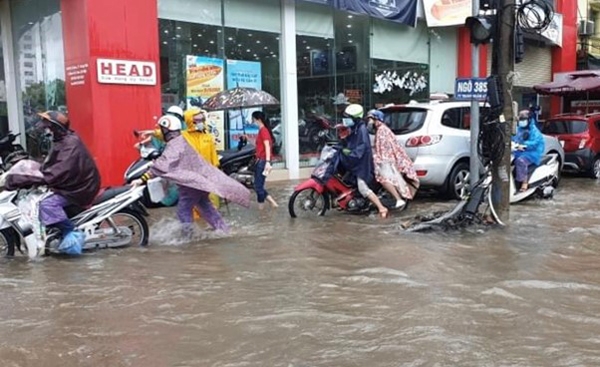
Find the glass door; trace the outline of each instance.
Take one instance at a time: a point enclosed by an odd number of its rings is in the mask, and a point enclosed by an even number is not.
[[[7,98],[7,94],[6,81],[4,67],[4,52],[1,40],[2,40],[1,25],[0,26],[0,136],[4,136],[8,130],[8,121]]]

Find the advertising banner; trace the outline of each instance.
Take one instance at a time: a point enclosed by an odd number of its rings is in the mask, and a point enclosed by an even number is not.
[[[441,27],[459,25],[464,25],[467,17],[471,16],[472,12],[472,0],[423,0],[424,10],[425,16],[427,21],[428,27]]]
[[[563,18],[562,14],[556,13],[552,13],[552,19],[550,24],[547,29],[544,30],[541,34],[543,37],[550,41],[555,45],[562,47],[563,25]]]
[[[188,55],[186,58],[186,86],[187,108],[194,106],[201,108],[203,103],[209,98],[218,93],[224,90],[225,85],[224,74],[224,61],[221,59]],[[207,123],[215,138],[218,150],[225,150],[224,127],[224,111],[209,112],[207,118]]]
[[[301,0],[303,1],[332,6],[340,10],[368,15],[377,18],[389,20],[408,25],[412,27],[416,27],[417,18],[418,0]],[[453,0],[439,0],[444,2]]]
[[[417,20],[417,12],[418,0],[334,0],[333,2],[335,7],[340,10],[364,14],[377,18],[393,21],[415,27]]]
[[[229,90],[238,87],[246,87],[261,90],[262,86],[262,74],[260,62],[232,60],[227,60],[227,85]],[[239,138],[242,134],[246,134],[250,143],[254,144],[258,131],[258,127],[252,124],[251,116],[254,111],[261,110],[263,108],[250,108],[248,109],[237,109],[229,111],[229,148],[237,147]]]

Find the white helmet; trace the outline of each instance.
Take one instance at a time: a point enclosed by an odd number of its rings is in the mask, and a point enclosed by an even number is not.
[[[364,110],[362,106],[358,104],[351,104],[344,109],[344,114],[348,115],[350,117],[355,119],[359,119],[363,118],[364,114]]]
[[[176,105],[172,105],[174,106],[169,107],[167,111],[168,114],[171,114],[176,116],[183,120],[184,116],[184,113],[182,108]]]
[[[165,128],[170,131],[179,131],[182,129],[182,125],[180,120],[174,116],[170,115],[165,115],[161,117],[160,117],[158,121],[158,125]]]

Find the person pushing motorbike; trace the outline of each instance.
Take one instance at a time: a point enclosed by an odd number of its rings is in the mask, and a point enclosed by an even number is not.
[[[388,214],[388,210],[381,202],[377,196],[371,189],[369,185],[374,178],[374,173],[373,154],[367,127],[363,120],[364,114],[364,110],[362,106],[357,104],[351,104],[346,107],[343,116],[342,123],[336,126],[337,131],[342,143],[342,149],[339,159],[339,163],[356,178],[358,189],[361,195],[370,200],[377,208],[381,217],[386,218]]]

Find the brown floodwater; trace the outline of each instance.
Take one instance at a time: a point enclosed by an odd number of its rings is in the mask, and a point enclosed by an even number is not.
[[[512,207],[510,229],[418,234],[403,233],[399,224],[403,219],[453,205],[430,198],[418,199],[409,210],[388,220],[330,212],[323,218],[289,218],[286,206],[292,186],[270,186],[282,205],[278,210],[261,212],[231,207],[231,212],[223,211],[234,231],[227,237],[202,231],[193,243],[180,243],[172,209],[153,210],[151,246],[147,247],[96,251],[75,259],[47,258],[33,263],[22,257],[0,260],[0,367],[142,366],[147,367],[178,366],[281,366],[285,367],[336,366],[600,366],[600,258],[599,183],[585,178],[564,178],[554,200],[530,202]]]

